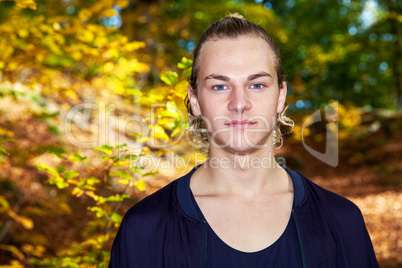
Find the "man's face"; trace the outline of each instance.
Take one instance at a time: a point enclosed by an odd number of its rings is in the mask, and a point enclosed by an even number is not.
[[[268,44],[264,39],[257,37],[241,36],[237,38],[224,38],[207,41],[202,48],[199,60],[198,87],[198,96],[194,96],[189,89],[189,96],[194,116],[202,115],[207,126],[211,150],[218,148],[235,153],[244,154],[262,147],[272,146],[272,132],[275,125],[276,114],[282,111],[286,96],[286,82],[279,90],[275,65],[275,56]]]

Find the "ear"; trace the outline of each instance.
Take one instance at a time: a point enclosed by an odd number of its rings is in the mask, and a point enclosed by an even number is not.
[[[285,82],[282,83],[282,88],[279,89],[278,104],[277,108],[277,112],[278,114],[282,112],[286,102],[287,90],[287,83]]]
[[[201,114],[201,112],[198,100],[196,96],[195,97],[194,92],[191,86],[189,84],[188,89],[188,99],[189,99],[192,111],[195,116],[200,116]]]

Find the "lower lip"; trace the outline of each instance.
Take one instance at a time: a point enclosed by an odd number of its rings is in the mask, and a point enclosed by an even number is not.
[[[235,128],[246,128],[254,124],[255,123],[233,123],[235,124],[231,124],[228,126]]]

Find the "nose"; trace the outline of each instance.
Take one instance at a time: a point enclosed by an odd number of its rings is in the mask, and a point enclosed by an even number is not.
[[[237,88],[231,91],[230,99],[228,105],[228,110],[238,115],[241,115],[250,110],[252,106],[247,93],[245,89],[239,88],[238,90]]]

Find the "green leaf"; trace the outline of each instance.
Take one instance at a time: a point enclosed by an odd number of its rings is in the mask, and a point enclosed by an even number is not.
[[[56,156],[61,159],[65,159],[66,161],[67,158],[60,154],[55,152],[50,152],[48,153]]]
[[[178,74],[176,72],[168,71],[160,76],[160,79],[164,82],[169,85],[172,85],[178,82]]]
[[[54,134],[61,135],[62,133],[58,127],[54,126],[48,126],[48,131]]]
[[[151,176],[155,175],[159,173],[159,171],[152,171],[148,172],[144,174],[142,174],[143,178],[145,176]]]
[[[121,216],[116,213],[113,213],[111,216],[111,220],[118,223],[119,222],[121,221]]]
[[[131,179],[131,175],[128,173],[124,171],[117,171],[109,174],[112,176],[118,176],[124,179],[129,179],[127,180]]]
[[[87,162],[86,158],[87,158],[86,156],[84,157],[80,155],[76,152],[75,151],[74,155],[69,157],[68,160],[74,162]]]
[[[8,208],[9,206],[9,204],[7,200],[3,198],[5,197],[1,196],[0,197],[0,206],[4,208]]]
[[[121,196],[117,194],[112,196],[106,197],[101,197],[100,203],[111,202],[120,202],[124,200],[126,198],[123,196]]]
[[[46,165],[42,164],[35,164],[34,166],[41,170],[45,171],[51,175],[55,177],[60,177],[59,173],[54,169]]]
[[[52,118],[59,115],[59,112],[49,113],[45,111],[40,114],[34,114],[33,117],[34,118],[43,120],[47,119]]]
[[[60,165],[56,167],[56,171],[59,173],[63,173],[66,169],[66,167],[62,165]]]
[[[95,187],[88,185],[84,185],[83,188],[89,190],[94,191],[97,189]]]
[[[96,212],[96,216],[99,218],[104,217],[102,216],[106,216],[106,214],[101,208],[97,207],[93,207],[89,208],[91,210],[89,211]]]
[[[126,155],[125,155],[119,158],[119,160],[128,160],[126,159],[130,160],[134,160],[138,158],[138,155],[134,154],[128,154]]]
[[[117,156],[112,156],[112,157],[104,155],[101,156],[101,157],[103,161],[106,161],[110,159],[111,160],[115,160]]]
[[[0,147],[0,154],[7,155],[9,156],[11,154],[9,152],[5,150],[1,145]]]
[[[95,149],[103,152],[110,155],[113,153],[113,147],[108,145],[103,145],[99,147],[95,147]]]
[[[115,146],[115,148],[119,149],[127,146],[127,143],[126,143],[119,145]]]
[[[53,67],[59,67],[57,66],[65,67],[69,67],[73,66],[75,62],[71,59],[67,57],[59,56],[54,54],[50,54],[45,60],[45,64],[49,65]]]
[[[186,68],[188,69],[184,69],[181,74],[182,79],[183,78],[187,78],[190,77],[192,69],[193,68]]]
[[[0,142],[9,142],[18,141],[15,139],[1,138],[0,137]]]
[[[56,181],[56,186],[60,189],[66,188],[70,185],[66,182],[62,181],[58,181],[57,183]]]
[[[79,173],[78,172],[73,170],[70,170],[64,173],[64,177],[67,179],[69,179],[79,176]]]
[[[183,57],[179,63],[177,65],[178,68],[181,69],[185,69],[191,67],[193,62],[192,60],[185,57]]]

